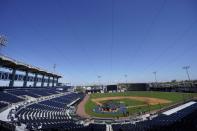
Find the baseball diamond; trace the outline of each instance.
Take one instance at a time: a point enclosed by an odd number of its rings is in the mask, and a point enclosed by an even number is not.
[[[83,117],[98,117],[102,118],[102,117],[106,118],[127,117],[137,114],[141,113],[145,113],[163,109],[172,105],[179,103],[179,102],[188,100],[195,96],[196,94],[187,93],[167,92],[162,92],[142,91],[131,91],[133,92],[115,93],[105,93],[101,94],[95,93],[97,94],[86,95],[85,100],[85,101],[80,102],[83,104],[79,104],[77,112],[77,114]],[[102,107],[104,103],[106,103],[107,102],[118,103],[124,105],[126,108],[126,113],[114,111],[110,113],[99,111],[94,110],[99,108],[97,107]]]

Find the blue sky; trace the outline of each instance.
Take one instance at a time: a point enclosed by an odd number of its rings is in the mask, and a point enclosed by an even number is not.
[[[181,80],[187,78],[182,66],[186,65],[190,65],[190,74],[192,79],[197,79],[197,61],[196,59],[197,53],[197,1],[195,0],[107,0],[27,0],[0,0],[0,33],[6,35],[8,39],[8,43],[7,47],[3,49],[3,53],[11,57],[43,68],[52,71],[54,62],[57,66],[57,71],[64,75],[63,82],[70,82],[75,84],[94,83],[98,82],[97,75],[103,76],[100,81],[105,83],[110,82],[121,82],[125,81],[124,74],[128,74],[127,78],[129,82],[147,82],[155,80],[152,71],[157,71],[159,81],[166,81],[174,79]]]

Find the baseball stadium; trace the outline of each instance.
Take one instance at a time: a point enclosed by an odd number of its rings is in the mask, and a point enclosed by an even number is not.
[[[0,131],[197,131],[197,62],[196,58],[197,54],[197,19],[196,15],[197,11],[197,0],[0,0],[0,96]]]
[[[125,131],[136,130],[158,130],[161,128],[165,130],[173,129],[196,130],[197,100],[197,87],[195,81],[185,82],[184,85],[180,86],[180,81],[177,85],[171,84],[171,86],[161,83],[119,83],[111,85],[79,86],[71,86],[61,85],[58,81],[62,76],[56,73],[52,73],[47,71],[18,61],[6,56],[0,56],[1,68],[9,69],[12,72],[0,71],[1,81],[6,82],[10,85],[1,87],[0,97],[1,111],[0,113],[1,129],[6,130],[18,131],[29,130],[61,130],[76,131],[80,130],[85,131],[117,131],[121,130]],[[16,82],[22,82],[23,86],[14,86]],[[32,81],[33,86],[26,86]],[[36,74],[34,77],[30,76],[31,73]],[[25,74],[18,74],[19,71]]]

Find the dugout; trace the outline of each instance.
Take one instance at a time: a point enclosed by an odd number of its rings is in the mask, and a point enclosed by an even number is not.
[[[108,93],[109,92],[117,92],[118,88],[117,89],[117,85],[107,85],[106,89]]]

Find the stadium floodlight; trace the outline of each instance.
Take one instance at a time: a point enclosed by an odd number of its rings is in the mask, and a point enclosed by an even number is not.
[[[101,76],[99,75],[97,75],[97,78],[101,78]]]
[[[124,75],[125,79],[126,84],[127,83],[127,79],[128,75],[126,74]]]
[[[155,83],[157,86],[157,72],[155,70],[153,73],[155,77]]]
[[[101,75],[97,75],[98,80],[98,84],[102,84],[100,82],[100,80],[102,76]]]
[[[157,82],[157,72],[156,71],[154,72],[153,73],[155,77],[155,82]]]
[[[5,36],[4,35],[0,35],[0,55],[1,53],[1,49],[6,46],[7,42],[7,40]]]
[[[54,63],[53,68],[54,74],[56,70],[56,63],[55,65]]]
[[[185,70],[189,81],[192,80],[190,78],[189,71],[188,71],[190,67],[191,66],[183,66],[182,68]]]

